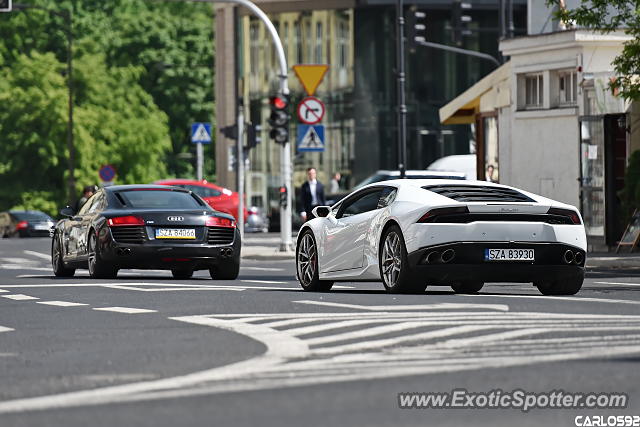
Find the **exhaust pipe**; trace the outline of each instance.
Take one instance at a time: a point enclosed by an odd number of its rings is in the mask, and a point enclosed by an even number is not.
[[[571,264],[574,260],[574,253],[571,251],[570,250],[566,250],[563,256],[563,259],[566,264]]]
[[[231,248],[222,248],[220,251],[220,256],[223,258],[227,258],[231,257],[233,253],[233,249]]]
[[[427,264],[429,264],[436,263],[439,259],[440,255],[439,252],[435,251],[431,251],[426,257],[425,260]]]
[[[455,250],[451,249],[447,249],[442,253],[441,258],[440,257],[442,263],[448,263],[454,259],[456,254],[455,255]]]
[[[584,260],[584,257],[582,253],[581,252],[577,252],[575,255],[574,260],[575,263],[579,265],[581,265]]]
[[[119,256],[126,256],[131,254],[131,249],[129,248],[118,248],[117,251],[116,251]]]

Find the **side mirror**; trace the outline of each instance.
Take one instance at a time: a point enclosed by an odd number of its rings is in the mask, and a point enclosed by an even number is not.
[[[328,206],[318,206],[314,208],[313,207],[312,213],[314,216],[319,217],[326,217],[330,214],[331,210],[332,209]]]
[[[67,206],[59,211],[61,215],[66,217],[70,217],[74,216],[75,212],[70,206]]]

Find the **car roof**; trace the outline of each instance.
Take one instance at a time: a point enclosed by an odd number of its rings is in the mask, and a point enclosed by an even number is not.
[[[153,190],[153,189],[160,190],[166,190],[169,188],[176,191],[189,192],[185,188],[175,187],[165,185],[143,184],[133,184],[131,185],[119,185],[104,187],[104,190],[111,192],[133,190],[137,189],[140,190],[146,190],[144,189]]]
[[[453,171],[445,171],[423,170],[406,170],[405,173],[407,175],[421,175],[444,176],[466,176],[465,172]],[[400,176],[400,171],[396,170],[378,170],[375,174],[386,174],[392,176]]]

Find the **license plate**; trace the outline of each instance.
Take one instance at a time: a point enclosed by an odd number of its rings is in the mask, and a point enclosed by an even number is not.
[[[195,233],[195,229],[172,229],[160,228],[155,230],[155,235],[156,239],[196,239]]]
[[[485,249],[485,261],[534,261],[535,257],[534,253],[534,249]]]
[[[34,226],[35,231],[36,230],[48,230],[52,227],[50,225],[46,224],[38,224]]]

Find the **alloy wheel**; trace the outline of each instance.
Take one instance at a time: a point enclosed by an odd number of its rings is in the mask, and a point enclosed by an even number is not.
[[[298,261],[297,265],[298,271],[298,277],[304,286],[309,286],[313,281],[317,266],[317,253],[314,241],[312,235],[308,233],[303,236],[303,237],[298,250]]]
[[[402,266],[402,254],[400,238],[396,232],[393,231],[388,233],[384,243],[382,255],[382,270],[385,282],[386,282],[387,286],[391,287],[395,286],[399,278]]]

